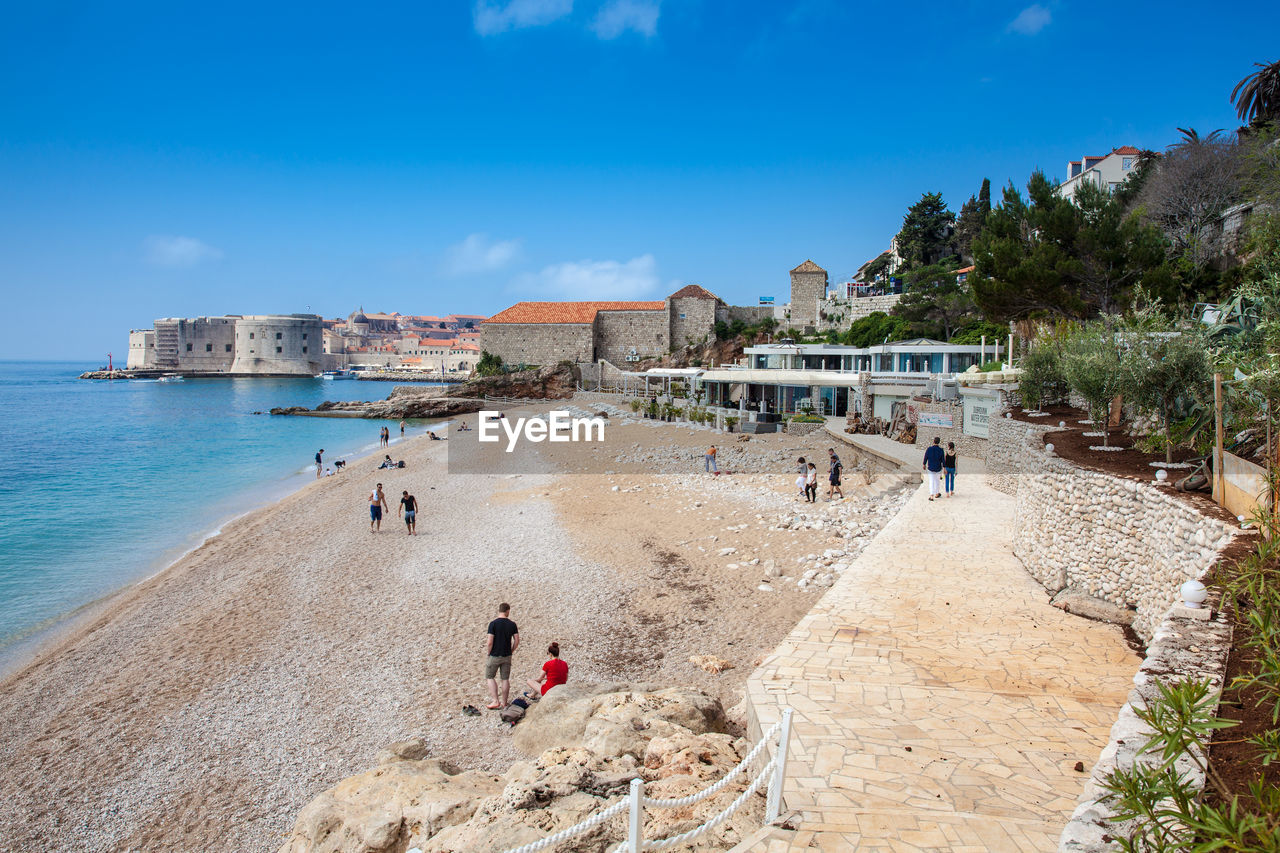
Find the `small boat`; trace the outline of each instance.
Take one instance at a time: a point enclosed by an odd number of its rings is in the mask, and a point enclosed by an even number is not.
[[[164,382],[168,382],[183,381],[184,379],[183,375],[170,373],[172,374],[165,374],[158,378],[157,381]]]
[[[323,378],[329,380],[352,380],[356,378],[355,371],[339,369],[341,370],[325,371],[322,375]]]

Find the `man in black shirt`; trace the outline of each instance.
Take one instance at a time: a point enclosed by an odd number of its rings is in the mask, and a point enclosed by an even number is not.
[[[487,707],[492,710],[498,710],[508,705],[512,655],[518,648],[520,639],[517,626],[509,617],[510,605],[502,602],[498,609],[498,617],[490,622],[487,629],[485,675],[490,702]],[[501,683],[501,702],[499,702],[499,679]]]
[[[406,490],[403,490],[398,514],[402,513],[408,530],[408,535],[416,535],[416,513],[417,509],[416,498]]]

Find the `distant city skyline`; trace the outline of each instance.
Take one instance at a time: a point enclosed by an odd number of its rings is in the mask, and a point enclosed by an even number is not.
[[[127,332],[161,317],[304,312],[343,318],[355,308],[411,314],[493,314],[522,299],[660,299],[687,283],[699,283],[733,304],[787,294],[788,270],[810,257],[840,281],[888,246],[908,206],[926,192],[939,191],[954,211],[990,177],[995,201],[1008,181],[1021,188],[1036,167],[1062,180],[1068,161],[1124,145],[1160,149],[1176,140],[1179,127],[1237,128],[1228,93],[1256,62],[1276,61],[1280,13],[1274,3],[1241,3],[1214,15],[1188,3],[1142,3],[1106,10],[1065,2],[960,3],[923,9],[871,8],[827,0],[785,3],[712,0],[459,0],[358,9],[325,2],[291,10],[230,2],[213,14],[157,3],[66,8],[31,4],[9,8],[0,38],[0,272],[10,316],[55,318],[55,336],[5,336],[0,357],[103,360],[127,349]]]

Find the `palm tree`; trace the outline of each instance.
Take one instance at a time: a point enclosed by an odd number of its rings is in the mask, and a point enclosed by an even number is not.
[[[1184,137],[1172,146],[1172,148],[1192,148],[1210,145],[1222,141],[1221,136],[1225,131],[1221,129],[1217,129],[1202,137],[1195,128],[1177,128]]]
[[[1259,70],[1241,80],[1232,91],[1231,102],[1237,105],[1237,109],[1240,120],[1256,126],[1280,119],[1280,61],[1268,64],[1254,63]]]

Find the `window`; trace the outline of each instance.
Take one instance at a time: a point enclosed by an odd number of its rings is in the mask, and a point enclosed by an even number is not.
[[[230,344],[226,344],[225,347],[225,351],[229,353],[230,352],[232,351],[232,345]]]
[[[206,352],[212,352],[213,348],[213,344],[209,343],[207,344],[206,345]]]
[[[303,333],[302,335],[302,339],[306,341],[308,336],[307,333]]]
[[[1122,158],[1122,169],[1126,171],[1132,169],[1133,165],[1133,158],[1129,157]]]
[[[191,343],[187,343],[186,346],[186,351],[190,352],[193,350],[193,346]]]
[[[278,346],[275,349],[275,350],[277,354],[282,353],[282,347]]]
[[[254,334],[256,333],[250,332],[249,334],[249,338],[250,340],[254,339]]]
[[[277,341],[282,339],[282,333],[278,332],[277,332],[275,336]]]
[[[680,313],[679,315],[679,319],[683,320],[687,318],[685,313]]]
[[[303,345],[302,350],[303,354],[306,354],[308,351],[308,347]]]

